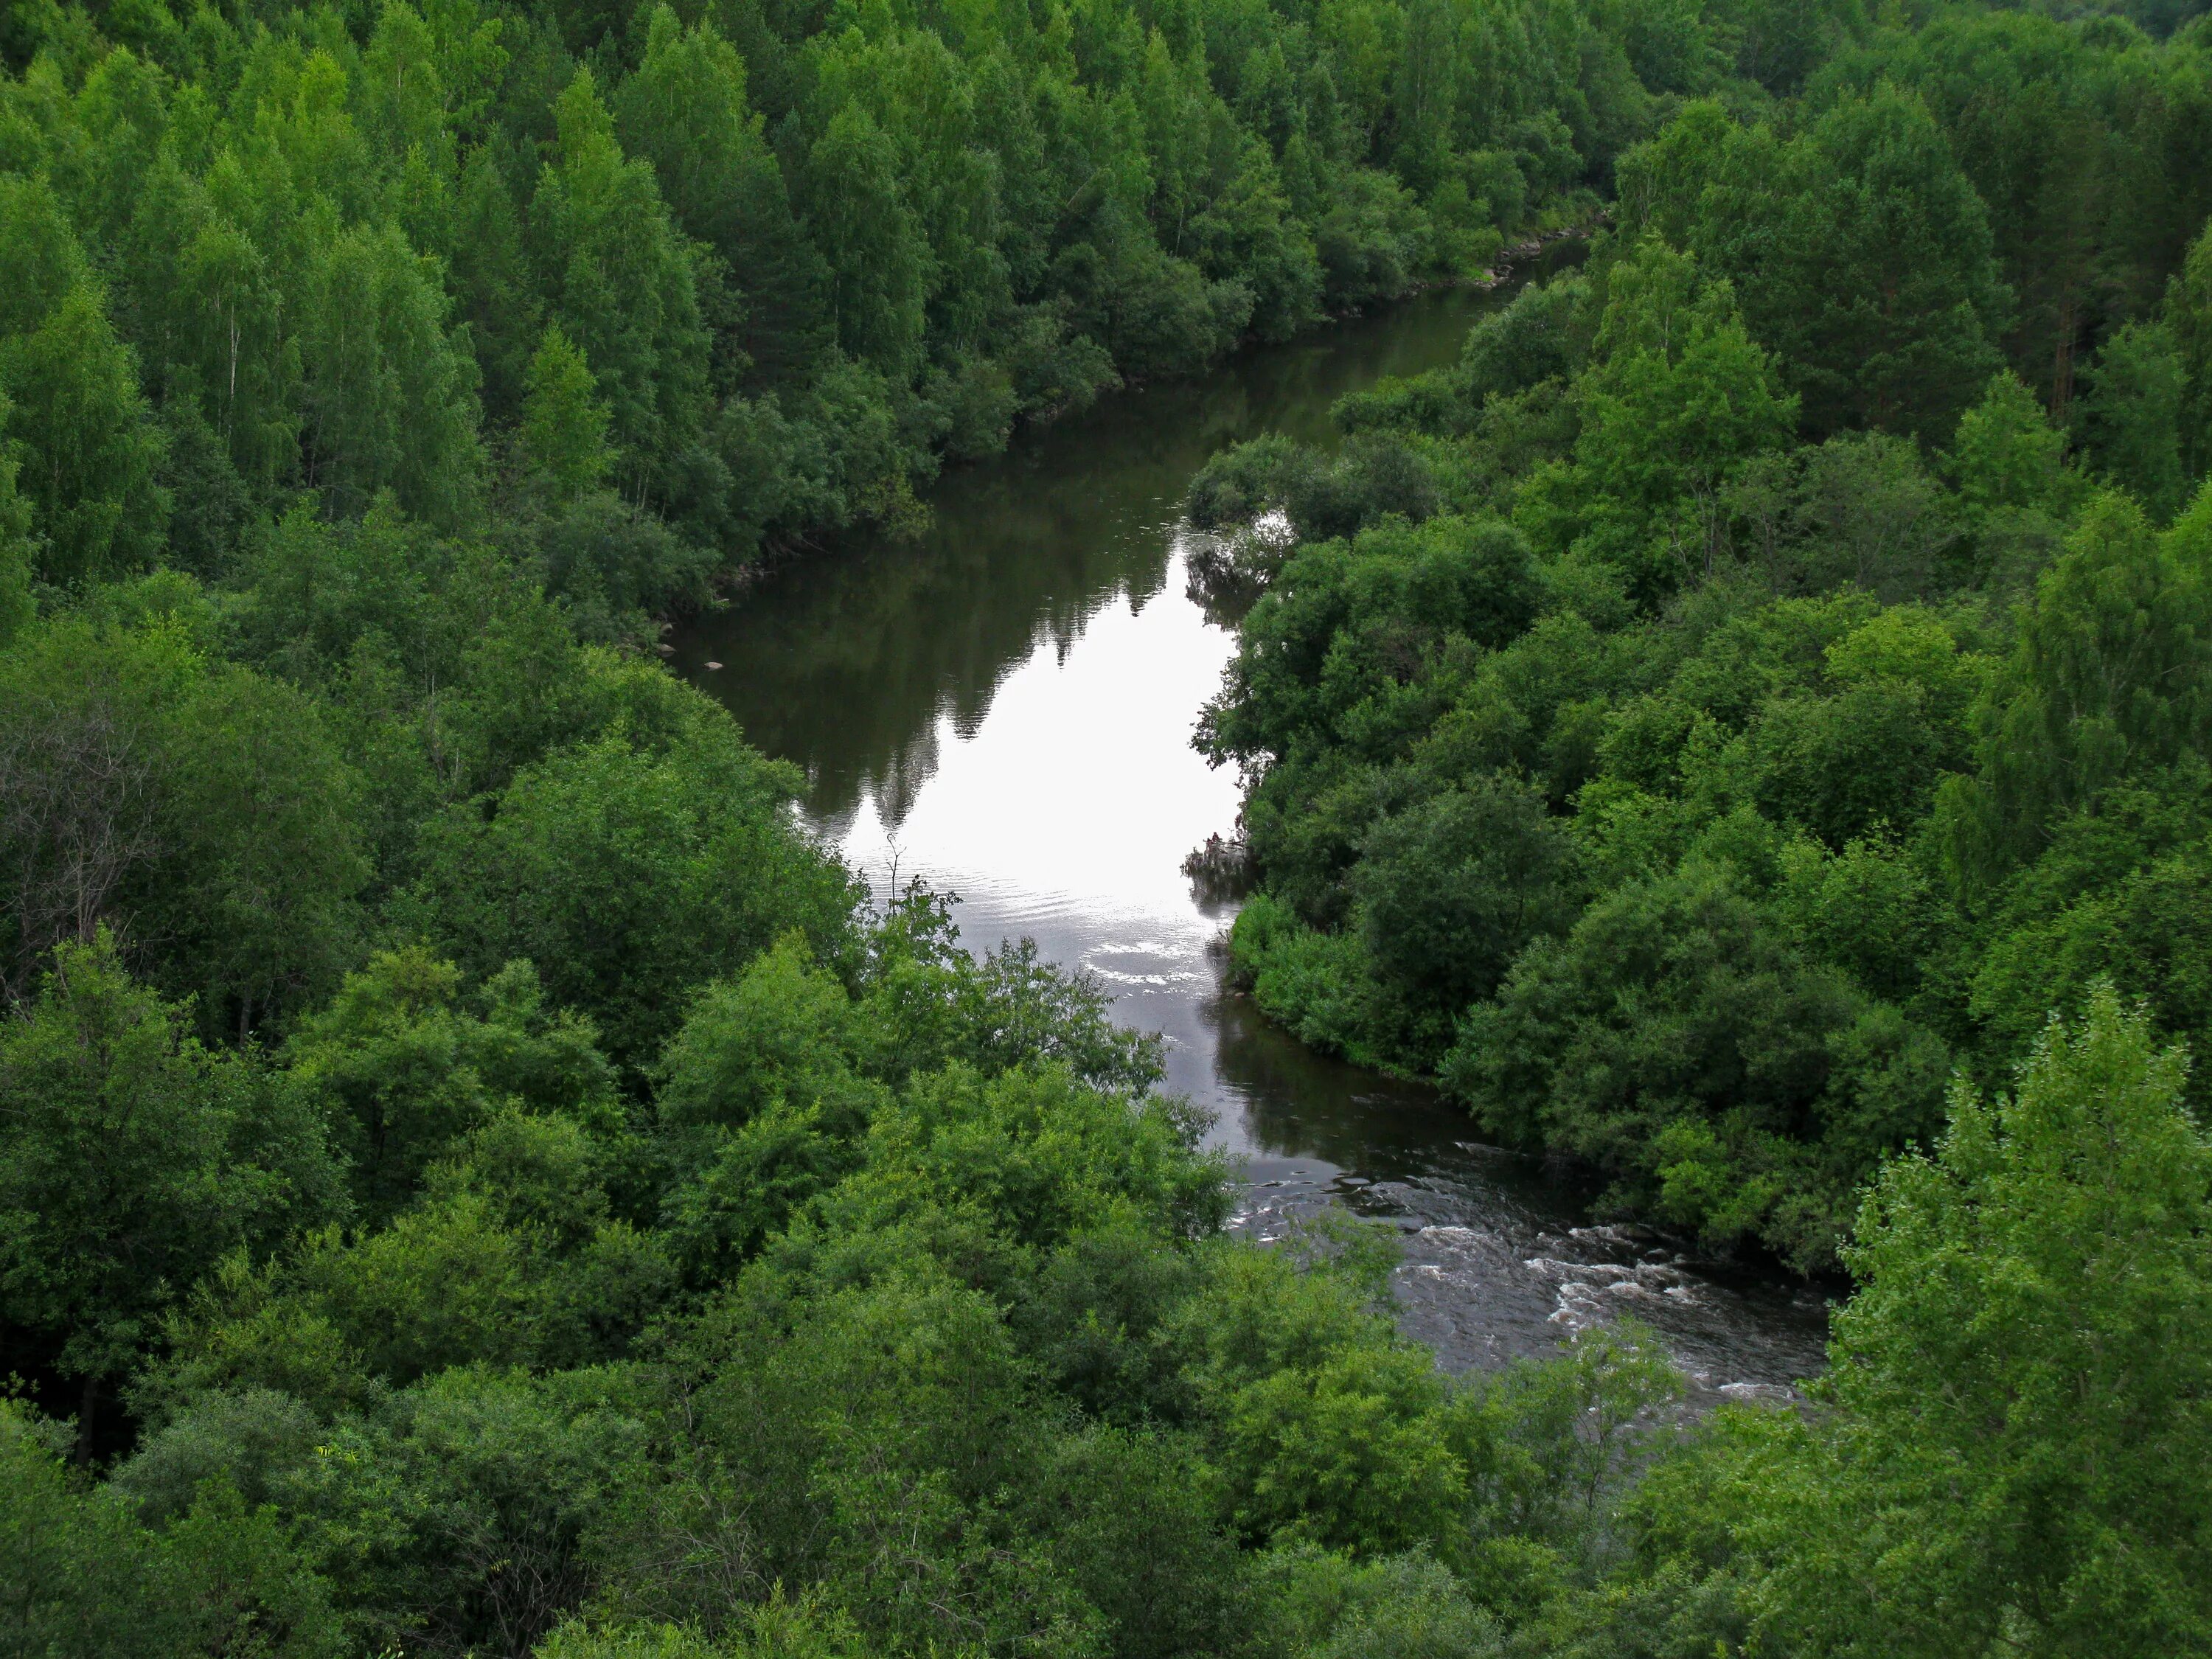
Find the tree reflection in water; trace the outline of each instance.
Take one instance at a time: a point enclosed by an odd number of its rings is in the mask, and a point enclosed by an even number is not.
[[[1029,935],[1048,959],[1089,970],[1117,995],[1116,1018],[1167,1035],[1170,1084],[1215,1113],[1215,1138],[1244,1161],[1247,1198],[1240,1224],[1266,1236],[1293,1211],[1335,1200],[1400,1225],[1407,1251],[1398,1280],[1407,1326],[1456,1368],[1547,1348],[1565,1330],[1627,1308],[1664,1331],[1689,1369],[1711,1383],[1776,1384],[1819,1367],[1824,1320],[1819,1294],[1756,1280],[1734,1282],[1647,1237],[1589,1224],[1587,1194],[1529,1162],[1474,1145],[1470,1122],[1426,1088],[1359,1071],[1310,1051],[1222,988],[1212,945],[1235,905],[1198,896],[1180,866],[1190,848],[1234,826],[1236,778],[1208,769],[1188,743],[1194,720],[1229,659],[1234,641],[1190,593],[1187,562],[1201,544],[1176,522],[1189,476],[1220,446],[1272,428],[1321,438],[1332,401],[1381,377],[1447,362],[1490,296],[1447,292],[1287,347],[1246,354],[1207,381],[1118,395],[1082,417],[1022,438],[1004,459],[949,474],[932,493],[929,531],[906,544],[863,539],[775,573],[678,640],[677,663],[734,710],[757,745],[805,769],[806,814],[880,890],[896,869],[962,895],[959,922],[973,946]]]

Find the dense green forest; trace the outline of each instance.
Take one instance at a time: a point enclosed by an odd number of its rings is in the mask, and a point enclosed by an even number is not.
[[[1570,0],[1363,0],[1281,15],[1261,0],[1172,5],[826,6],[735,0],[671,5],[198,7],[149,0],[93,10],[9,0],[0,53],[13,63],[0,112],[7,416],[39,582],[63,590],[164,562],[218,580],[268,549],[270,519],[355,522],[383,501],[430,532],[492,544],[562,600],[580,633],[635,637],[653,613],[707,600],[720,574],[855,520],[911,520],[915,489],[940,463],[999,449],[1014,420],[1078,406],[1126,377],[1197,371],[1243,338],[1279,339],[1325,316],[1482,269],[1509,231],[1588,210],[1620,148],[1649,127],[1660,100],[1738,61],[1786,86],[1833,27],[1819,9],[1746,0],[1722,27],[1656,0],[1600,16]]]
[[[2182,1042],[2207,1024],[2204,830],[2212,434],[2212,46],[2188,8],[1929,13],[1773,0],[1077,0],[1076,4],[223,6],[7,0],[0,36],[0,1653],[28,1655],[1440,1658],[2185,1653],[2212,1646],[2212,1153]],[[1491,264],[1506,242],[1613,206],[1586,271],[1529,291],[1473,334],[1459,368],[1351,401],[1340,450],[1242,449],[1200,477],[1193,510],[1232,536],[1245,645],[1203,741],[1249,769],[1255,896],[1233,944],[1262,1004],[1317,1043],[1445,1079],[1496,1136],[1600,1165],[1620,1206],[1852,1275],[1827,1377],[1797,1410],[1729,1407],[1687,1425],[1673,1365],[1628,1322],[1498,1373],[1449,1378],[1391,1322],[1388,1235],[1324,1218],[1267,1248],[1224,1231],[1234,1188],[1146,1040],[1024,945],[970,956],[944,899],[917,885],[881,908],[787,810],[800,781],[654,659],[655,623],[757,561],[857,521],[911,524],[931,473],[1106,390]]]
[[[1314,1043],[1441,1079],[1493,1138],[1595,1167],[1613,1206],[1817,1268],[1834,1264],[1879,1159],[1939,1133],[1953,1074],[2003,1087],[2051,1017],[2107,980],[2176,1039],[2212,1031],[2212,496],[2197,489],[2212,457],[2212,45],[2199,26],[2160,44],[2106,17],[2069,25],[2027,12],[1958,9],[1838,51],[1786,106],[1748,112],[1701,96],[1615,160],[1620,214],[1583,270],[1528,290],[1474,331],[1455,367],[1340,404],[1340,453],[1265,440],[1218,457],[1193,488],[1194,512],[1216,525],[1282,514],[1231,544],[1226,577],[1260,592],[1200,744],[1246,770],[1245,824],[1261,892],[1237,921],[1235,961],[1263,1006]]]

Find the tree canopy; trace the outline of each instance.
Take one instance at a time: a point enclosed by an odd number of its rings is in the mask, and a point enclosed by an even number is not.
[[[2212,1150],[2189,1047],[2212,1028],[2212,33],[2191,0],[1870,9],[1844,0],[1066,0],[1026,5],[475,0],[18,2],[0,13],[0,1652],[36,1656],[507,1655],[512,1659],[1680,1659],[1781,1654],[2172,1656],[2212,1647]],[[1846,1290],[1826,1375],[1784,1405],[1685,1412],[1682,1375],[1632,1320],[1500,1370],[1449,1376],[1393,1323],[1389,1231],[1330,1210],[1263,1243],[1230,1227],[1236,1186],[1149,1037],[1024,941],[975,954],[923,885],[878,903],[789,808],[801,781],[657,660],[658,624],[767,555],[860,521],[911,526],[933,471],[1104,392],[1494,264],[1509,239],[1603,219],[1584,264],[1488,314],[1452,367],[1346,401],[1336,445],[1263,438],[1208,465],[1188,508],[1227,543],[1239,648],[1197,742],[1243,772],[1254,892],[1231,936],[1231,973],[1304,1041],[1440,1084],[1487,1139],[1594,1171],[1600,1209]]]

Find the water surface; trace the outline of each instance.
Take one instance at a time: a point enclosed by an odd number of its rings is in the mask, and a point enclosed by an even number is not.
[[[756,744],[804,769],[805,816],[883,893],[913,874],[959,895],[963,936],[974,949],[1027,935],[1050,960],[1090,972],[1116,994],[1115,1018],[1166,1036],[1170,1083],[1216,1113],[1215,1139],[1240,1158],[1245,1183],[1237,1224],[1271,1237],[1291,1214],[1333,1200],[1399,1225],[1407,1249],[1397,1282],[1404,1325],[1455,1370],[1548,1350],[1570,1331],[1629,1311],[1655,1325],[1704,1389],[1765,1390],[1818,1369],[1825,1321],[1819,1292],[1697,1261],[1656,1234],[1591,1224],[1581,1193],[1526,1160],[1481,1146],[1468,1120],[1427,1090],[1340,1065],[1304,1048],[1222,988],[1217,942],[1231,913],[1199,901],[1178,866],[1191,847],[1233,826],[1239,798],[1234,773],[1208,769],[1188,738],[1234,647],[1183,591],[1189,537],[1177,508],[1192,473],[1223,445],[1271,430],[1328,441],[1328,407],[1343,393],[1452,360],[1469,325],[1496,297],[1447,290],[1236,359],[1203,380],[1123,392],[1082,416],[1023,434],[1002,459],[948,473],[929,494],[932,528],[911,543],[865,538],[783,568],[677,638],[677,667],[731,708]]]

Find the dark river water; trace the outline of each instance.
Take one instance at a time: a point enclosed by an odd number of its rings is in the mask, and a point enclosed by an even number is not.
[[[1214,1111],[1214,1137],[1242,1162],[1243,1200],[1236,1224],[1267,1238],[1292,1213],[1333,1201],[1399,1226],[1406,1252],[1396,1281],[1403,1326],[1456,1370],[1547,1351],[1574,1330],[1627,1312],[1658,1328],[1700,1392],[1761,1393],[1819,1369],[1826,1326],[1821,1292],[1699,1261],[1658,1236],[1591,1222],[1578,1191],[1524,1160],[1480,1144],[1468,1120],[1428,1090],[1364,1073],[1305,1049],[1222,987],[1217,941],[1233,912],[1200,902],[1178,866],[1188,850],[1236,820],[1237,778],[1209,769],[1188,741],[1200,708],[1218,689],[1234,643],[1184,592],[1189,538],[1177,509],[1192,474],[1222,446],[1271,430],[1327,441],[1332,401],[1387,375],[1413,374],[1453,360],[1471,322],[1498,298],[1444,290],[1232,360],[1204,380],[1113,395],[1086,414],[1021,434],[1004,458],[950,472],[927,494],[933,526],[916,541],[861,538],[783,568],[677,637],[675,666],[732,709],[756,744],[805,769],[806,817],[881,893],[913,874],[957,894],[963,939],[973,949],[1027,935],[1050,960],[1088,972],[1115,994],[1117,1019],[1166,1035],[1170,1085]]]

